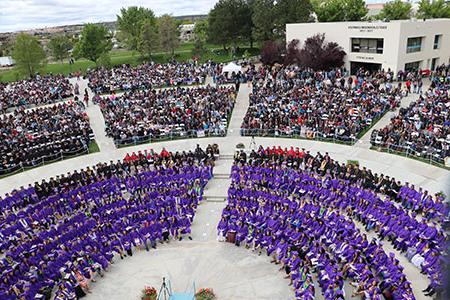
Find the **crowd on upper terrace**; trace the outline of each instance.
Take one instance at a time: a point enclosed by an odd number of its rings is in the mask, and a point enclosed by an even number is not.
[[[62,158],[63,155],[74,155],[86,151],[93,134],[88,117],[85,112],[84,105],[78,101],[70,101],[65,103],[57,104],[53,106],[45,107],[40,107],[32,109],[18,108],[13,113],[0,116],[0,175],[9,173],[23,167],[30,167],[41,164],[45,161],[49,161]]]
[[[253,80],[253,92],[250,96],[250,105],[242,124],[241,128],[242,135],[269,135],[273,136],[294,135],[299,135],[310,138],[318,137],[346,141],[354,141],[361,132],[387,111],[394,108],[398,105],[401,98],[406,92],[402,88],[401,84],[395,85],[360,71],[357,77],[345,77],[341,69],[317,72],[309,69],[303,69],[296,66],[289,66],[267,72],[265,80]]]
[[[371,141],[374,146],[381,146],[427,158],[431,157],[432,159],[442,163],[445,158],[449,156],[450,132],[450,66],[440,66],[432,76],[429,89],[419,94],[418,99],[405,108],[401,108],[398,115],[391,119],[390,124],[372,134]]]
[[[35,79],[23,80],[8,84],[0,83],[0,114],[6,113],[9,108],[21,106],[38,106],[53,103],[73,95],[73,88],[68,79],[61,75],[54,76],[50,75],[44,76],[36,75]]]
[[[152,63],[144,64],[134,67],[127,65],[116,66],[111,69],[99,68],[91,70],[86,74],[89,81],[89,86],[95,93],[100,94],[110,93],[114,91],[124,90],[149,89],[163,87],[171,87],[175,86],[203,84],[207,75],[211,70],[211,65],[207,63],[202,65],[198,65],[194,63],[180,63],[173,61],[166,64],[160,64]]]
[[[179,136],[225,135],[227,123],[233,108],[236,95],[235,87],[229,86],[213,87],[208,85],[203,87],[181,87],[159,90],[135,90],[126,92],[121,96],[112,95],[107,97],[95,96],[94,101],[100,105],[105,121],[107,134],[114,139],[117,144],[128,144],[150,139],[158,139]]]

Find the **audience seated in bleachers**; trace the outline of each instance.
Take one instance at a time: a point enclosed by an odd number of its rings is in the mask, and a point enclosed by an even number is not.
[[[28,107],[33,106],[38,106],[53,103],[64,99],[73,96],[73,88],[68,79],[61,75],[53,76],[49,75],[45,76],[36,75],[35,78],[28,80],[23,80],[8,84],[4,84],[0,83],[0,114],[6,113],[7,109],[20,106],[24,106]]]
[[[429,89],[420,95],[418,99],[405,108],[401,108],[397,116],[391,119],[390,124],[383,128],[372,133],[371,142],[373,146],[379,146],[425,158],[434,160],[442,164],[444,163],[444,159],[450,155],[450,123],[449,119],[450,111],[450,77],[445,81],[441,81],[441,77],[434,77],[431,85]]]
[[[188,85],[203,84],[207,75],[210,71],[210,64],[208,63],[202,65],[198,65],[194,63],[179,63],[173,60],[171,63],[163,64],[158,64],[154,63],[144,64],[134,67],[127,65],[117,66],[109,70],[104,68],[100,68],[92,70],[87,73],[87,77],[89,81],[89,86],[95,94],[109,94],[115,91],[124,91],[140,89],[151,89],[155,88]]]
[[[236,94],[234,87],[194,87],[190,88],[180,87],[174,89],[154,90],[136,90],[127,92],[121,96],[112,95],[105,97],[96,96],[93,101],[100,105],[105,121],[107,134],[114,139],[117,144],[130,144],[141,141],[153,139],[160,139],[178,137],[196,137],[213,135],[218,136],[225,135],[228,121],[234,106]]]
[[[253,91],[250,97],[250,105],[242,123],[241,130],[243,135],[291,136],[295,135],[310,138],[336,139],[341,141],[354,142],[362,131],[383,115],[387,111],[394,108],[398,105],[403,91],[389,83],[383,84],[376,78],[366,78],[362,74],[357,78],[350,77],[346,79],[340,69],[327,72],[315,72],[311,70],[291,66],[269,72],[265,80],[253,80]]]
[[[17,109],[11,114],[0,115],[0,174],[8,173],[23,167],[30,167],[57,159],[61,159],[63,155],[73,155],[87,151],[90,142],[93,138],[93,132],[90,126],[89,119],[85,111],[84,105],[78,101],[70,101],[66,103],[58,104],[53,106],[36,108],[27,110],[22,107]]]

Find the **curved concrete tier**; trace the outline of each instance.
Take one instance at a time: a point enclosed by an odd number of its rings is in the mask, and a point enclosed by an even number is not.
[[[278,145],[284,147],[299,147],[304,148],[312,152],[328,152],[332,158],[342,162],[349,160],[358,160],[361,166],[365,166],[374,172],[392,176],[403,182],[409,182],[428,190],[432,193],[442,191],[449,195],[450,171],[411,159],[399,156],[353,146],[305,140],[282,138],[264,138],[259,137],[255,138],[257,145],[269,146]],[[0,196],[16,188],[33,183],[42,179],[46,179],[78,169],[104,162],[121,159],[128,153],[152,148],[159,151],[164,147],[171,151],[194,149],[197,144],[205,148],[207,144],[218,143],[221,155],[230,155],[234,154],[236,144],[242,143],[249,149],[251,142],[251,137],[228,137],[221,137],[179,140],[146,144],[128,147],[81,156],[26,171],[0,180]]]

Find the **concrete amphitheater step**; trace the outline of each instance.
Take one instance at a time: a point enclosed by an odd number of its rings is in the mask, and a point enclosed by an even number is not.
[[[208,202],[225,202],[227,200],[227,196],[207,196],[203,198],[205,199],[204,200]]]
[[[232,160],[234,159],[234,155],[232,154],[221,154],[220,157],[220,159],[228,160]]]
[[[222,174],[214,174],[214,178],[217,179],[226,179],[230,178],[230,174],[228,174],[230,173],[226,174],[220,173]]]

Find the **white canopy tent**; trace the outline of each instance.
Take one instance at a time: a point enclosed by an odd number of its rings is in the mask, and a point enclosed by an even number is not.
[[[15,64],[14,60],[10,56],[6,56],[4,57],[0,57],[0,66],[11,66]]]
[[[241,71],[242,71],[242,67],[233,62],[231,62],[229,63],[223,67],[222,72],[223,73],[227,73],[231,74],[233,72],[237,73]]]

